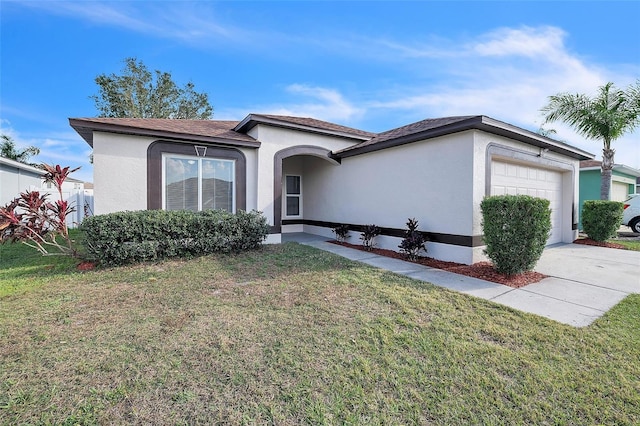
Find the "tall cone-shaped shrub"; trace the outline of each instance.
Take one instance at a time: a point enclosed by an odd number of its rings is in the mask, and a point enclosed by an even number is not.
[[[482,201],[481,208],[483,220],[484,240],[486,246],[485,253],[492,261],[497,272],[508,275],[513,275],[532,270],[542,254],[551,230],[549,200],[523,195],[503,195],[487,197]]]

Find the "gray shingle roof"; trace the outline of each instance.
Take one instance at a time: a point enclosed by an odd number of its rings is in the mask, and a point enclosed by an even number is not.
[[[263,124],[326,134],[336,135],[351,138],[358,140],[368,140],[377,134],[369,132],[316,119],[308,117],[299,117],[278,115],[262,114],[250,114],[241,122],[235,128],[236,131],[246,132],[258,124]]]
[[[592,154],[566,144],[482,115],[457,116],[427,119],[377,134],[307,117],[299,117],[263,114],[251,114],[241,121],[160,119],[108,118],[69,118],[71,126],[93,147],[93,131],[98,131],[156,137],[165,139],[213,143],[234,146],[259,147],[261,143],[247,134],[250,129],[260,124],[347,138],[357,143],[334,153],[338,157],[343,158],[455,133],[475,129],[510,138],[538,147],[552,150],[582,160],[594,158]]]
[[[397,140],[408,136],[419,135],[435,129],[441,129],[452,124],[461,122],[477,116],[453,116],[455,117],[450,117],[427,119],[380,133],[369,140],[342,150],[339,152],[345,152],[374,145],[381,144],[386,141]]]
[[[192,140],[207,142],[222,142],[227,141],[231,144],[254,146],[259,146],[259,142],[247,135],[233,130],[238,123],[237,121],[208,120],[158,119],[124,118],[69,118],[70,124],[92,147],[93,143],[93,131],[101,131],[146,136],[153,136],[173,139]]]
[[[472,115],[470,116],[458,116],[427,119],[381,133],[371,139],[343,149],[334,153],[337,157],[343,158],[402,145],[414,142],[421,141],[468,130],[479,130],[516,140],[545,149],[549,149],[580,160],[593,158],[593,155],[577,148],[518,127],[481,115]]]

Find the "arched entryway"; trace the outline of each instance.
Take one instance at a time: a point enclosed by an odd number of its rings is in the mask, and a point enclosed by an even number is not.
[[[335,166],[339,165],[340,161],[332,156],[331,151],[325,148],[314,146],[294,146],[277,152],[274,156],[274,222],[271,232],[276,235],[282,233],[282,221],[284,215],[292,221],[295,216],[301,224],[304,219],[305,175],[315,166],[313,161],[305,161],[305,157],[319,158]],[[307,168],[299,165],[300,164],[308,164]],[[285,202],[283,212],[283,201]]]

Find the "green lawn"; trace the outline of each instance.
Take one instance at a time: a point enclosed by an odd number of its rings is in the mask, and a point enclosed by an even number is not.
[[[638,424],[640,420],[640,296],[630,296],[590,327],[577,329],[365,266],[312,248],[290,243],[235,256],[215,256],[79,273],[71,260],[34,257],[18,245],[0,247],[0,424],[445,424]]]
[[[640,251],[640,241],[634,240],[626,240],[614,239],[612,240],[608,240],[611,242],[623,245],[624,246],[629,250],[638,251]]]

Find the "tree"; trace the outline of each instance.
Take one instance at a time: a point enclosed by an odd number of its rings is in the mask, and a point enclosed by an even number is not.
[[[213,113],[213,109],[208,100],[208,95],[204,93],[199,93],[194,90],[194,85],[191,81],[181,88],[173,81],[170,73],[158,71],[150,72],[144,64],[134,58],[125,58],[125,67],[120,75],[113,74],[109,75],[103,74],[96,77],[95,81],[99,87],[99,94],[91,96],[99,112],[99,117],[140,118],[197,119],[210,119]]]
[[[27,164],[34,165],[34,164],[28,162],[29,158],[37,155],[40,153],[40,149],[34,146],[30,146],[25,149],[21,151],[18,151],[14,142],[11,137],[4,134],[0,136],[1,141],[0,148],[0,156],[16,161]]]
[[[539,135],[550,138],[555,136],[557,133],[558,132],[554,129],[546,129],[542,126],[541,125],[537,131],[536,131]]]
[[[572,127],[581,135],[589,139],[599,140],[603,141],[601,184],[601,199],[606,200],[610,199],[611,176],[614,163],[615,150],[611,148],[611,143],[628,132],[632,132],[640,123],[640,79],[625,90],[616,89],[611,82],[599,88],[598,94],[592,98],[583,94],[560,93],[549,97],[549,103],[541,109],[545,115],[545,123],[561,120]]]

